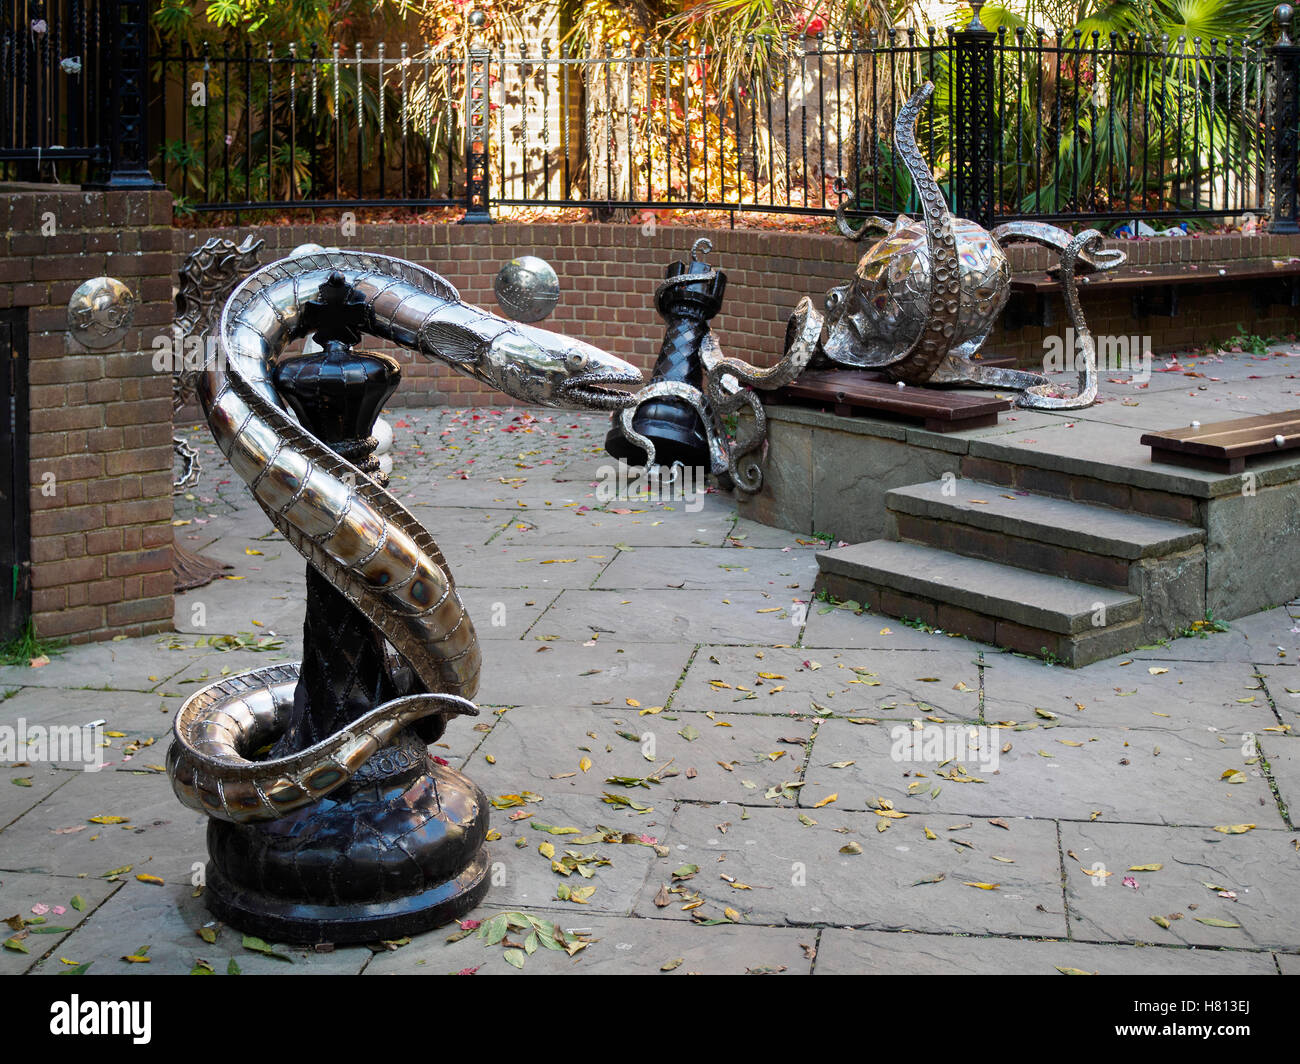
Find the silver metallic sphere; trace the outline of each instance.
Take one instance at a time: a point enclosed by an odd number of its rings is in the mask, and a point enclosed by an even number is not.
[[[82,346],[94,350],[111,347],[121,341],[132,321],[139,301],[126,284],[115,278],[102,276],[86,281],[73,292],[68,305],[68,320],[70,333]]]
[[[484,12],[476,9],[469,14],[468,18],[468,22],[470,26],[476,29],[480,29],[486,24],[487,18]]]
[[[501,268],[494,281],[494,290],[497,303],[508,317],[519,322],[537,322],[547,317],[554,309],[560,298],[559,282],[555,271],[546,261],[535,256],[525,255],[512,260]]]

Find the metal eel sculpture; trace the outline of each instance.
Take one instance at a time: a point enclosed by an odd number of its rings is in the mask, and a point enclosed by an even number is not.
[[[655,381],[637,392],[633,402],[620,410],[618,425],[625,437],[645,451],[647,472],[658,471],[654,441],[632,428],[637,406],[656,397],[672,397],[690,404],[700,416],[708,442],[711,473],[728,476],[744,492],[757,493],[762,488],[762,472],[757,459],[747,457],[760,448],[766,438],[766,419],[763,406],[753,389],[769,390],[782,387],[797,378],[810,361],[822,325],[819,316],[814,324],[792,321],[788,329],[785,355],[775,366],[764,369],[736,358],[724,356],[713,333],[706,333],[699,350],[704,376],[704,390],[680,381]],[[663,292],[674,285],[692,285],[710,281],[717,273],[711,267],[707,272],[683,273],[665,280],[656,288],[655,306],[661,306]],[[754,424],[745,432],[739,427],[734,437],[727,435],[724,419],[742,408],[747,405]],[[713,249],[710,241],[702,237],[692,246],[691,261],[700,261]]]
[[[870,231],[887,231],[860,259],[854,280],[827,292],[825,320],[806,298],[796,309],[787,338],[787,349],[815,322],[821,326],[812,362],[881,370],[891,379],[910,384],[961,385],[1021,390],[1018,406],[1065,410],[1089,405],[1096,397],[1095,348],[1079,304],[1075,269],[1111,270],[1126,260],[1122,250],[1100,251],[1101,233],[1090,229],[1075,235],[1041,222],[1010,222],[987,231],[970,220],[953,217],[915,142],[915,121],[933,86],[927,81],[901,108],[895,123],[895,145],[916,186],[924,217],[918,222],[901,215],[893,222],[872,216],[856,229],[850,226],[845,213],[846,190],[841,186],[837,225],[845,237],[858,242]],[[1044,374],[982,365],[976,359],[1009,297],[1010,267],[1001,245],[1014,240],[1028,240],[1059,252],[1063,294],[1076,339],[1075,364],[1079,369],[1079,389],[1075,396],[1060,396]]]
[[[290,341],[304,335],[302,310],[332,275],[341,275],[365,308],[362,331],[433,357],[526,403],[615,409],[632,400],[615,386],[640,383],[636,369],[588,344],[504,319],[462,302],[454,286],[430,270],[383,255],[341,252],[286,259],[261,268],[243,282],[226,303],[219,326],[220,345],[198,381],[198,395],[219,448],[250,488],[255,499],[286,539],[377,628],[392,649],[388,667],[400,696],[373,708],[347,728],[292,756],[255,762],[251,755],[283,731],[299,673],[298,663],[262,668],[220,681],[191,696],[177,713],[166,767],[182,803],[235,824],[274,819],[314,802],[343,785],[405,725],[438,717],[437,735],[451,716],[478,713],[471,700],[477,689],[481,658],[477,640],[444,558],[429,532],[389,493],[286,416],[271,381],[272,363]]]

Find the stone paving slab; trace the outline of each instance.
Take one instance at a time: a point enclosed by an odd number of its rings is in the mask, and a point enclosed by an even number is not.
[[[558,484],[548,476],[515,469],[469,480],[444,477],[431,477],[427,472],[405,465],[395,465],[391,488],[405,506],[418,516],[422,522],[431,521],[436,525],[439,514],[461,508],[481,508],[513,514],[525,506],[542,506],[549,501],[554,507],[578,501],[589,505],[594,505],[594,494],[586,485]]]
[[[881,930],[911,929],[947,933],[1065,935],[1056,826],[1048,822],[1017,821],[1009,832],[976,820],[966,831],[950,832],[955,818],[930,816],[893,821],[886,831],[875,830],[877,818],[826,809],[806,809],[801,814],[817,822],[812,828],[801,824],[797,810],[681,805],[667,837],[672,857],[657,862],[636,906],[640,915],[655,911],[654,895],[669,884],[674,870],[693,863],[700,872],[680,885],[706,899],[703,907],[685,913],[677,895],[661,914],[686,921],[697,913],[723,919],[726,907],[736,910],[743,921],[767,924],[828,924],[865,926]],[[725,874],[754,889],[738,890],[719,877]],[[998,885],[996,891],[967,886],[967,881]],[[951,845],[949,835],[973,844],[971,849]],[[863,851],[855,856],[840,852],[849,842]],[[1016,863],[996,864],[987,855],[995,853]],[[932,841],[924,836],[926,827],[938,836]]]
[[[60,787],[66,785],[73,777],[73,773],[47,764],[31,764],[20,762],[5,762],[5,772],[0,778],[0,829],[2,829],[45,800]],[[0,837],[0,863],[4,862],[9,840]],[[27,785],[17,784],[14,780],[27,780]]]
[[[1072,936],[1078,940],[1177,943],[1217,947],[1297,949],[1300,945],[1300,918],[1294,906],[1296,876],[1300,871],[1300,857],[1293,832],[1257,828],[1242,835],[1225,835],[1206,828],[1167,828],[1100,823],[1061,824],[1061,846],[1065,854],[1066,891]],[[1159,872],[1125,871],[1132,866],[1161,863]],[[1236,900],[1225,899],[1204,884],[1211,883],[1237,895]],[[1207,918],[1241,925],[1235,928],[1224,928],[1199,922]],[[1152,922],[1152,916],[1165,916],[1172,925],[1167,930]],[[1084,869],[1113,873],[1107,877],[1085,874]],[[1125,876],[1133,877],[1137,889],[1122,884]]]
[[[86,974],[139,975],[190,975],[198,959],[206,960],[217,975],[226,975],[231,958],[245,975],[358,974],[372,955],[367,947],[353,947],[322,954],[300,947],[276,945],[274,950],[289,959],[281,960],[242,947],[243,934],[230,928],[220,927],[215,943],[208,944],[197,935],[200,928],[214,920],[188,881],[157,887],[129,880],[59,945],[57,952],[36,966],[33,974],[58,975],[63,968],[58,956],[81,962],[93,960],[93,966]],[[147,945],[149,963],[132,963],[122,959]]]
[[[472,968],[477,975],[544,975],[661,974],[664,965],[674,964],[671,975],[742,975],[756,968],[767,974],[808,974],[813,964],[802,945],[816,942],[816,932],[798,929],[733,926],[695,927],[663,919],[619,918],[596,914],[587,918],[572,909],[556,911],[531,908],[530,913],[556,922],[562,929],[582,929],[592,943],[573,957],[543,948],[527,959],[523,969],[516,969],[504,960],[502,946],[485,947],[476,934],[448,945],[445,933],[423,936],[404,949],[376,954],[365,970],[365,975],[446,974]]]
[[[1102,727],[1145,727],[1155,722],[1174,729],[1213,727],[1226,736],[1256,731],[1277,723],[1250,663],[1186,663],[1143,661],[1123,658],[1100,662],[1080,671],[1048,666],[1033,660],[1007,655],[992,662],[986,672],[986,720],[1028,722],[1041,719],[1035,710],[1043,709],[1066,721]],[[1151,669],[1169,670],[1152,674]]]
[[[0,723],[15,725],[20,718],[31,724],[74,726],[79,727],[103,719],[105,731],[122,731],[133,737],[166,734],[181,700],[156,693],[124,691],[70,690],[54,688],[25,688],[0,704]]]
[[[1168,640],[1162,643],[1139,647],[1125,655],[1136,660],[1157,663],[1176,661],[1248,662],[1253,661],[1256,651],[1244,634],[1231,627],[1228,631],[1207,633],[1204,637],[1194,636]]]
[[[584,513],[531,509],[524,520],[514,521],[499,537],[503,543],[532,549],[587,546],[605,547],[622,543],[635,547],[648,546],[721,546],[734,525],[734,507],[714,502],[698,512],[651,510],[639,513],[618,514],[594,510]]]
[[[222,579],[211,584],[176,596],[174,602],[173,624],[176,631],[196,635],[248,633],[281,635],[301,629],[304,612],[302,597],[303,572],[299,571],[294,576],[266,582],[252,572],[242,581]]]
[[[18,941],[26,952],[11,948],[0,949],[0,975],[20,974],[29,971],[49,954],[54,972],[65,967],[57,958],[67,956],[66,945],[70,937],[93,913],[121,885],[100,880],[87,880],[20,873],[0,872],[0,919],[7,920],[16,915],[30,922],[40,919],[33,909],[43,906],[50,910],[43,913],[43,920],[17,933],[12,926],[0,930],[0,935],[9,941]],[[47,929],[60,928],[70,929],[61,933],[50,933]],[[74,905],[73,898],[80,898],[83,908],[79,909]],[[54,912],[54,908],[63,908],[62,914]]]
[[[1110,947],[1061,940],[1041,941],[973,936],[960,937],[924,934],[883,933],[830,928],[822,932],[814,971],[820,975],[858,974],[993,975],[1012,972],[1028,975],[1057,976],[1063,967],[1101,975],[1165,976],[1170,975],[1228,976],[1277,974],[1272,953],[1237,950],[1201,950],[1128,946]]]
[[[1268,763],[1270,775],[1276,786],[1293,824],[1300,818],[1300,738],[1292,734],[1282,735],[1274,733],[1258,735],[1258,746]]]
[[[545,952],[528,959],[524,974],[652,972],[680,956],[675,973],[887,971],[1233,973],[1300,970],[1295,836],[1280,810],[1300,803],[1295,727],[1300,714],[1300,604],[1231,622],[1231,631],[1143,648],[1120,660],[1071,671],[812,598],[813,555],[824,541],[736,519],[734,498],[718,494],[663,504],[609,496],[602,445],[607,415],[445,410],[390,412],[397,439],[394,491],[439,540],[480,637],[485,657],[478,718],[455,721],[431,753],[465,769],[494,799],[531,790],[543,800],[491,811],[493,887],[473,918],[521,908],[591,932],[592,944],[575,958]],[[74,930],[28,955],[0,950],[1,970],[63,970],[59,958],[93,962],[90,972],[185,973],[202,956],[220,973],[234,956],[245,973],[516,971],[474,937],[451,945],[436,931],[395,950],[286,951],[294,965],[249,952],[229,927],[209,946],[195,934],[210,918],[190,879],[206,859],[205,818],[179,805],[159,765],[178,703],[219,677],[300,657],[303,562],[282,542],[200,430],[206,469],[191,498],[177,498],[178,542],[234,563],[233,579],[179,597],[176,634],[70,648],[42,669],[0,668],[0,729],[25,720],[77,724],[102,717],[115,732],[101,774],[6,761],[0,799],[0,917],[82,894],[89,902]],[[984,785],[946,780],[932,802],[933,765],[921,779],[890,757],[892,726],[978,723],[979,654],[984,654],[985,719],[1019,722],[996,736],[1012,744]],[[1198,367],[1217,377],[1209,402],[1252,393],[1258,362],[1239,359]],[[589,880],[555,874],[542,843],[609,859]],[[1028,415],[968,443],[973,447],[1067,432]],[[215,650],[206,637],[275,631],[284,644],[269,652]],[[1150,390],[1111,390],[1151,404],[1206,381],[1155,373]],[[685,863],[699,868],[676,886],[700,894],[704,905],[684,911],[691,894],[658,895]],[[1107,405],[1077,417],[1085,432],[1114,432]],[[604,782],[609,775],[644,777],[666,767],[663,784],[632,788]],[[588,906],[557,900],[559,884],[596,886]],[[1245,734],[1256,735],[1275,788],[1243,751]],[[602,826],[641,842],[573,842]],[[653,763],[617,731],[654,736]],[[606,792],[652,807],[641,814],[601,801]],[[1196,924],[1195,915],[1233,917],[1240,930]],[[120,957],[148,943],[153,961],[132,966]],[[126,827],[88,823],[97,814],[129,816]],[[1232,887],[1239,900],[1219,899],[1202,881]],[[1259,825],[1241,836],[1212,831],[1236,822]],[[1147,917],[1181,911],[1166,932]],[[574,827],[578,834],[550,835],[532,824]],[[207,606],[207,627],[193,624],[193,603]],[[1128,865],[1158,862],[1161,872],[1127,873]],[[155,738],[124,763],[124,745]],[[907,817],[878,816],[881,797]],[[1242,770],[1246,784],[1219,779],[1226,768]],[[135,880],[139,872],[163,877],[162,888]],[[133,869],[112,883],[104,873],[131,863]],[[1115,875],[1085,876],[1099,862]]]
[[[898,619],[866,611],[860,612],[816,600],[808,604],[805,626],[800,639],[800,646],[811,648],[854,648],[878,650],[928,650],[950,645],[970,647],[972,654],[982,649],[986,654],[1000,652],[995,649],[960,636],[911,628]]]
[[[790,622],[793,592],[767,594],[761,591],[681,590],[645,590],[633,592],[609,591],[564,591],[532,630],[539,636],[552,635],[560,639],[587,641],[597,631],[604,637],[647,643],[688,641],[699,643],[791,643],[797,633]]]
[[[573,843],[572,838],[583,838],[602,827],[658,839],[665,833],[664,826],[672,813],[670,804],[641,816],[603,803],[597,797],[562,793],[548,787],[543,800],[521,808],[532,816],[518,821],[509,820],[510,811],[492,810],[492,825],[504,838],[489,844],[492,884],[489,899],[474,912],[475,919],[506,909],[556,907],[558,885],[597,887],[588,903],[564,906],[580,922],[589,913],[630,914],[656,854],[649,844]],[[589,880],[575,873],[566,878],[556,874],[539,846],[544,843],[553,844],[557,860],[570,850],[609,860],[609,865],[595,867]],[[580,828],[580,835],[554,835],[533,828],[531,823]],[[524,846],[516,846],[517,839],[524,839]]]
[[[500,718],[470,766],[474,778],[483,788],[520,787],[547,794],[583,793],[597,797],[610,791],[658,808],[674,799],[762,804],[783,800],[763,797],[772,788],[801,778],[806,745],[813,731],[808,719],[691,713],[638,716],[637,709],[552,706],[512,708]],[[645,780],[657,774],[661,782],[630,786],[608,782],[611,777]],[[592,762],[587,772],[579,768],[583,758]],[[483,762],[488,755],[496,760],[492,765]]]
[[[1252,399],[1239,397],[1233,393],[1214,395],[1208,392],[1194,391],[1190,393],[1171,390],[1138,399],[1128,406],[1121,402],[1108,402],[1090,412],[1086,420],[1093,423],[1106,423],[1128,432],[1142,433],[1168,431],[1188,427],[1193,419],[1205,424],[1242,417],[1247,414],[1259,414],[1272,412]],[[1288,409],[1283,399],[1277,409]]]
[[[487,543],[497,536],[516,518],[519,508],[501,505],[493,508],[480,508],[468,506],[442,506],[425,503],[414,498],[402,500],[407,507],[428,529],[440,546],[454,544],[478,545]]]
[[[1252,660],[1262,664],[1300,663],[1300,626],[1292,617],[1286,606],[1281,606],[1229,622],[1233,629],[1246,639],[1252,654]]]
[[[813,551],[826,548],[825,540],[815,538],[808,534],[794,532],[764,524],[744,518],[739,518],[728,537],[728,542],[754,548],[773,548],[794,551]]]
[[[667,588],[743,590],[763,589],[777,596],[790,590],[808,597],[819,571],[813,552],[787,552],[769,549],[647,547],[619,553],[599,575],[593,587],[620,589],[656,589]]]
[[[904,719],[935,714],[974,720],[978,715],[978,672],[975,655],[963,645],[946,645],[939,649],[889,655],[852,649],[755,649],[747,647],[708,646],[698,652],[673,703],[674,708],[743,712],[799,711],[850,716],[885,716]]]
[[[0,667],[0,691],[16,687],[43,687],[75,690],[94,688],[141,692],[155,690],[162,681],[147,680],[148,675],[157,675],[165,679],[181,671],[191,662],[211,652],[209,648],[162,654],[155,653],[156,639],[147,637],[142,639],[102,642],[65,650],[52,656],[49,664],[39,668],[16,666]]]
[[[692,643],[624,644],[604,635],[592,644],[554,641],[521,649],[504,640],[483,643],[483,670],[478,699],[491,705],[546,705],[557,698],[561,704],[583,705],[600,701],[634,699],[644,707],[665,706],[694,651]]]
[[[194,648],[202,651],[201,656],[191,659],[191,663],[159,685],[158,694],[187,697],[207,685],[227,676],[301,660],[301,623],[294,628],[277,634],[277,638],[283,641],[283,646],[272,650],[256,651],[243,650],[215,651],[209,646]],[[154,650],[153,659],[159,662],[168,662],[176,655],[190,655],[191,647],[187,646],[182,651]],[[184,637],[186,643],[193,644],[195,636]]]
[[[804,798],[839,791],[839,806],[863,809],[879,796],[892,801],[897,809],[914,813],[940,812],[979,817],[1021,816],[1031,794],[1035,817],[1085,820],[1095,815],[1107,822],[1210,825],[1256,820],[1263,826],[1284,828],[1260,766],[1246,764],[1238,743],[1225,744],[1209,732],[1153,727],[1142,732],[1069,726],[1020,732],[1007,729],[942,728],[927,724],[919,731],[905,724],[858,726],[836,719],[821,722],[805,776]],[[1243,772],[1245,783],[1230,785],[1219,777],[1230,768]],[[1114,787],[1097,788],[1097,778],[1115,778]],[[970,776],[983,782],[960,782]],[[841,770],[833,765],[854,762]]]
[[[1293,729],[1300,728],[1300,670],[1293,666],[1271,667],[1262,665],[1258,670],[1275,711],[1283,724],[1290,724]]]
[[[122,866],[133,865],[131,874],[151,874],[169,881],[190,877],[194,863],[206,861],[205,833],[207,817],[180,805],[165,774],[106,770],[97,773],[69,772],[70,780],[4,829],[0,855],[0,868],[59,876],[96,878]],[[128,824],[91,824],[90,818],[98,816],[126,816]]]
[[[591,587],[608,567],[618,551],[611,549],[591,553],[593,548],[570,551],[528,551],[521,548],[506,548],[489,546],[475,551],[468,562],[466,556],[453,553],[447,559],[460,588],[512,586],[545,590],[584,589]]]
[[[557,590],[529,588],[503,588],[468,587],[458,590],[464,607],[474,622],[475,631],[481,641],[504,640],[519,640],[525,637],[548,609],[553,606],[561,592]]]

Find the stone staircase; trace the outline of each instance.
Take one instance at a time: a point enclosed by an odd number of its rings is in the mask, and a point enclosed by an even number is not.
[[[1206,595],[1205,529],[1144,512],[1137,492],[1127,500],[1137,512],[946,474],[942,479],[895,488],[884,495],[888,517],[884,538],[819,552],[820,587],[839,599],[856,599],[877,612],[922,622],[1020,652],[1052,657],[1075,668],[1168,637],[1205,615]]]

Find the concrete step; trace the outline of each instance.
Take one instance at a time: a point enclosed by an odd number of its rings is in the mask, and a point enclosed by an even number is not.
[[[949,631],[957,631],[983,641],[1032,654],[1047,653],[1074,667],[1127,651],[1143,643],[1142,600],[1136,595],[957,554],[915,543],[876,540],[818,553],[820,586],[838,598],[854,598],[877,611],[896,617],[915,618]]]
[[[1004,486],[974,480],[949,478],[896,488],[886,494],[886,506],[894,517],[896,537],[957,553],[1102,586],[1139,591],[1132,581],[1132,564],[1201,550],[1205,537],[1203,528],[1045,495],[1010,491]]]

